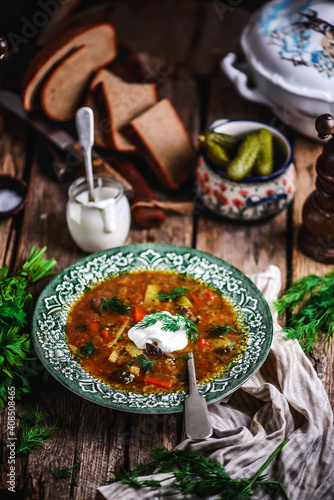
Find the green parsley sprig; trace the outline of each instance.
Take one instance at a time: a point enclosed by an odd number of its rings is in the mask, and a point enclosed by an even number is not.
[[[43,256],[47,248],[37,249],[32,247],[27,260],[22,266],[13,272],[9,272],[8,266],[4,265],[0,270],[0,390],[0,410],[7,400],[7,388],[13,385],[16,390],[16,396],[18,400],[31,391],[31,379],[28,375],[36,375],[37,371],[31,362],[35,360],[31,353],[30,337],[22,329],[28,324],[32,307],[32,295],[25,289],[32,283],[51,274],[56,263],[55,259],[45,260]]]
[[[103,297],[99,308],[101,313],[105,310],[112,310],[113,313],[120,315],[127,314],[130,312],[131,306],[122,299],[117,296],[115,296],[110,299],[105,299],[107,298]]]
[[[162,301],[166,301],[170,299],[175,299],[181,297],[193,289],[179,287],[175,287],[169,292],[162,291],[158,292],[157,297]]]
[[[156,490],[160,489],[164,480],[173,478],[172,485],[176,491],[181,492],[184,496],[193,494],[201,498],[218,495],[220,499],[247,500],[251,499],[254,489],[259,486],[275,487],[282,493],[284,500],[289,500],[285,489],[280,482],[267,479],[261,474],[287,443],[290,439],[286,439],[270,456],[255,475],[248,479],[232,479],[220,463],[208,459],[203,456],[188,450],[179,450],[169,451],[165,446],[155,449],[151,449],[152,462],[137,465],[131,472],[123,470],[118,472],[112,471],[113,478],[107,483],[112,483],[117,481],[135,488],[145,487]],[[160,480],[151,479],[147,480],[139,480],[139,475],[147,475],[158,471],[160,473],[171,473],[166,479]]]
[[[283,329],[288,339],[297,339],[301,345],[306,354],[310,353],[320,337],[323,340],[327,349],[329,348],[334,336],[334,268],[332,271],[322,277],[312,274],[306,276],[295,281],[288,289],[283,296],[274,303],[276,309],[279,315],[286,311],[292,313],[288,321],[287,327]]]
[[[137,355],[131,360],[126,364],[130,366],[132,365],[136,365],[140,367],[143,370],[144,374],[148,373],[153,367],[156,361],[157,360],[151,360],[144,354],[141,354]]]
[[[184,326],[186,330],[187,337],[190,342],[193,343],[197,342],[199,337],[199,331],[194,322],[183,316],[178,314],[174,316],[169,313],[165,311],[162,311],[148,315],[147,315],[139,322],[136,324],[135,328],[147,328],[154,325],[159,321],[162,323],[161,328],[162,331],[176,331],[180,329]]]

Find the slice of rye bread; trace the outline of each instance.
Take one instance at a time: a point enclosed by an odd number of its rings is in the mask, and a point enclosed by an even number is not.
[[[39,91],[46,77],[51,73],[52,69],[72,52],[81,47],[85,46],[96,68],[97,69],[111,62],[116,56],[116,52],[115,31],[112,25],[105,23],[94,25],[77,27],[68,30],[57,38],[48,43],[37,53],[28,66],[23,82],[23,104],[26,110],[30,111],[39,107],[38,98]]]
[[[163,99],[148,110],[130,122],[131,131],[129,131],[132,140],[138,144],[139,148],[152,170],[164,186],[169,189],[178,189],[183,182],[194,172],[196,161],[196,154],[187,132],[176,111],[168,99]]]
[[[90,85],[88,95],[86,99],[86,105],[92,105],[96,115],[95,126],[95,131],[96,143],[118,151],[131,152],[136,152],[136,147],[122,132],[123,128],[128,125],[131,120],[141,113],[145,111],[157,102],[157,96],[155,84],[128,83],[106,69],[102,69],[97,72]]]
[[[72,119],[75,115],[76,110],[79,108],[90,77],[94,71],[94,64],[89,53],[85,47],[81,47],[72,52],[55,67],[52,72],[43,85],[40,96],[42,108],[45,113],[50,119],[58,121],[66,121]]]

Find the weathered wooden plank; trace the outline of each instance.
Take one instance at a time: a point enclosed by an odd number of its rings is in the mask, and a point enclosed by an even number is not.
[[[316,143],[298,136],[295,143],[296,161],[296,166],[298,174],[298,181],[293,210],[294,230],[294,239],[292,259],[292,281],[312,273],[319,275],[323,275],[327,273],[331,270],[332,266],[312,259],[303,254],[298,243],[298,235],[302,220],[302,211],[304,203],[307,197],[315,188],[315,181],[316,177],[315,164],[318,157],[322,149],[322,145]],[[333,378],[334,348],[326,353],[323,345],[318,343],[310,357],[316,371],[323,383],[330,400],[333,410],[334,408],[334,382]],[[319,248],[319,254],[321,257],[321,248]]]
[[[5,128],[6,132],[0,139],[0,173],[15,176],[22,178],[24,173],[25,161],[25,145],[26,129],[22,122],[20,127],[13,127],[13,117],[7,113],[6,117]],[[14,230],[14,218],[8,218],[10,219],[0,220],[0,267],[5,263],[10,264],[13,245],[10,243],[15,239]]]
[[[116,28],[119,38],[125,39],[131,42],[138,51],[143,52],[148,52],[152,55],[160,56],[164,54],[167,58],[170,66],[174,67],[181,63],[186,63],[189,52],[193,43],[193,37],[198,21],[197,13],[198,9],[198,3],[191,1],[180,2],[176,0],[171,0],[167,2],[157,2],[153,0],[148,0],[139,4],[135,2],[128,3],[124,2],[119,2],[112,15],[112,22]],[[161,69],[159,65],[151,68],[152,70],[148,76],[157,80],[161,77],[160,73]]]
[[[221,58],[229,52],[241,53],[240,42],[240,33],[250,17],[250,13],[243,9],[230,5],[237,2],[224,2],[217,0],[211,2],[204,2],[200,3],[198,13],[198,22],[197,29],[193,38],[193,43],[186,64],[191,68],[194,73],[212,75],[212,73],[221,71],[218,69]]]

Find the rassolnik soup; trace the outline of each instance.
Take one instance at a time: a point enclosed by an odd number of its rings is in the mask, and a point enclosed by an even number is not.
[[[74,305],[68,317],[66,328],[68,346],[71,352],[87,372],[118,389],[145,393],[183,390],[187,388],[187,357],[189,350],[193,352],[198,383],[213,378],[225,370],[240,356],[247,346],[247,336],[244,326],[227,300],[216,291],[200,281],[185,275],[162,271],[142,271],[119,275],[90,288]]]

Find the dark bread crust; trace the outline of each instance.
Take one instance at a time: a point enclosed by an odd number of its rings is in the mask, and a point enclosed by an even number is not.
[[[119,130],[115,125],[113,104],[108,93],[107,85],[100,75],[107,71],[103,69],[96,73],[95,77],[92,79],[86,99],[86,105],[90,105],[95,111],[98,118],[95,131],[95,143],[101,146],[116,151],[120,151],[130,153],[138,153],[136,145],[132,144],[126,133],[124,135],[128,140],[128,145],[125,147],[120,147],[117,141],[117,134],[123,134],[123,130],[128,124]],[[155,84],[134,84],[125,82],[131,89],[131,85],[143,85],[150,88],[154,101],[157,102],[157,90]],[[147,107],[143,110],[146,111]]]
[[[177,190],[184,181],[194,172],[196,161],[196,152],[190,140],[189,135],[177,112],[168,99],[163,99],[136,119],[129,124],[128,133],[131,139],[137,146],[139,151],[144,157],[150,167],[156,176],[167,189]],[[184,161],[178,162],[180,167],[176,169],[170,169],[168,163],[158,158],[153,146],[150,142],[150,139],[140,125],[141,116],[145,114],[149,117],[155,110],[153,109],[163,103],[168,105],[170,115],[165,132],[160,139],[160,141],[165,141],[165,146],[166,150],[173,148],[173,144],[168,144],[168,132],[170,128],[177,125],[183,132],[184,148]],[[153,124],[152,131],[159,125]]]
[[[116,47],[115,39],[115,31],[112,25],[108,23],[100,23],[87,26],[81,26],[70,29],[44,46],[31,61],[24,76],[22,88],[23,104],[26,110],[31,112],[35,107],[35,97],[43,81],[52,70],[56,64],[64,58],[71,52],[81,46],[85,45],[83,35],[85,35],[90,31],[103,26],[107,27],[110,31],[110,36],[114,43],[114,47]],[[105,62],[99,66],[110,63],[116,56],[116,49],[110,52],[110,57],[106,58]]]

